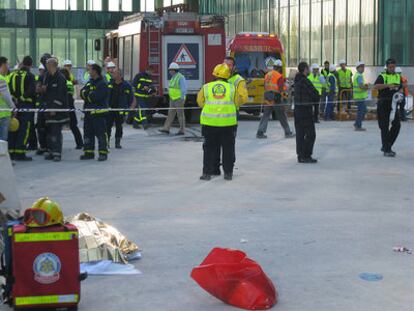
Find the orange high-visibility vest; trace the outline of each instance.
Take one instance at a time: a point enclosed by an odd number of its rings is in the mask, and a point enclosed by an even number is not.
[[[281,74],[275,70],[271,70],[273,71],[268,72],[265,77],[265,89],[266,91],[281,92],[286,90],[286,87],[284,86],[282,87],[284,88],[280,89],[279,84],[279,79],[284,79],[282,74]]]

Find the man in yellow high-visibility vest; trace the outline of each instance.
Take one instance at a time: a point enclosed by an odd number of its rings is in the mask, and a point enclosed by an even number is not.
[[[317,90],[320,97],[320,99],[318,103],[314,105],[314,119],[315,123],[319,123],[319,111],[320,111],[319,107],[323,92],[326,87],[326,81],[323,75],[320,74],[319,69],[319,65],[315,63],[311,66],[312,73],[309,74],[307,78],[310,80],[313,85]]]
[[[358,106],[357,116],[356,120],[354,124],[355,131],[366,131],[366,129],[362,127],[362,122],[364,121],[367,110],[366,103],[368,96],[368,90],[369,86],[366,82],[364,77],[365,65],[363,61],[358,61],[356,64],[357,71],[354,77],[353,84],[353,98]]]
[[[213,75],[216,79],[212,82],[205,84],[197,95],[197,103],[202,109],[200,120],[202,127],[202,131],[205,141],[203,145],[204,152],[203,165],[203,173],[200,180],[210,180],[216,167],[217,155],[217,149],[221,149],[223,155],[222,160],[225,180],[232,180],[233,176],[233,169],[235,161],[235,140],[237,128],[237,113],[238,107],[242,104],[241,99],[233,85],[227,81],[231,73],[229,67],[225,64],[221,64],[214,67]]]

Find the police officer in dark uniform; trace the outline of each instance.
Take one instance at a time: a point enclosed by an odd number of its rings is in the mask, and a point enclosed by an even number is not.
[[[314,144],[316,139],[315,122],[313,109],[314,105],[312,103],[319,103],[319,93],[312,83],[307,77],[310,72],[308,64],[305,62],[301,62],[298,66],[298,72],[294,80],[294,88],[295,92],[294,101],[294,115],[296,134],[296,148],[298,160],[299,163],[317,163],[317,160],[312,157]]]
[[[149,107],[149,99],[151,95],[156,91],[153,85],[152,74],[152,70],[151,66],[147,66],[146,70],[137,74],[134,78],[133,85],[135,89],[135,93],[134,93],[138,107],[138,111],[135,115],[133,123],[134,128],[139,128],[139,124],[143,124],[142,125],[145,131],[149,126],[148,121],[148,110],[141,110],[142,108],[145,109]]]
[[[375,82],[374,88],[379,90],[379,100],[377,106],[378,123],[381,131],[382,146],[381,150],[386,157],[395,157],[397,153],[392,150],[392,147],[398,137],[401,125],[400,119],[400,115],[397,108],[395,111],[395,115],[390,128],[390,115],[392,111],[392,103],[394,94],[400,91],[402,88],[401,76],[395,72],[396,66],[396,60],[391,58],[386,61],[386,71],[380,74]]]
[[[35,77],[30,71],[33,64],[33,59],[29,56],[25,56],[21,65],[21,68],[12,73],[10,78],[9,85],[10,92],[16,104],[16,108],[27,109],[32,109],[35,107],[36,95],[36,84]],[[32,161],[31,157],[26,156],[26,149],[30,133],[31,122],[33,122],[33,113],[23,112],[18,112],[16,117],[19,121],[19,128],[17,132],[10,132],[8,141],[9,145],[9,152],[12,160],[21,161]]]
[[[81,97],[85,100],[84,109],[95,109],[92,111],[85,111],[84,124],[84,154],[79,158],[82,160],[89,160],[94,159],[95,147],[95,136],[98,141],[99,156],[98,161],[107,161],[108,149],[107,144],[108,140],[106,124],[108,109],[108,87],[102,75],[102,70],[100,66],[96,64],[92,64],[89,70],[90,79],[81,90]]]
[[[112,78],[108,84],[109,92],[109,107],[116,109],[128,109],[133,101],[133,95],[132,86],[128,82],[124,80],[119,69],[115,67],[111,74]],[[125,117],[126,112],[122,111],[111,111],[108,113],[107,126],[107,131],[108,139],[110,139],[112,130],[112,126],[115,124],[116,129],[115,136],[115,148],[120,149],[122,148],[121,143],[123,132],[123,127],[122,127]]]
[[[58,63],[57,59],[52,57],[47,60],[47,66],[48,74],[44,82],[46,87],[44,95],[45,109],[61,110],[68,110],[68,95],[67,91],[66,80],[62,73],[58,69]],[[61,161],[62,147],[63,143],[62,130],[63,125],[69,122],[69,115],[67,111],[51,111],[45,113],[45,118],[47,137],[48,154],[45,157],[46,160],[52,160],[56,162]]]

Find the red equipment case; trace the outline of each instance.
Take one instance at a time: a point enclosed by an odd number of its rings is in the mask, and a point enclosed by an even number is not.
[[[29,228],[24,225],[17,225],[13,227],[12,248],[12,262],[14,283],[13,284],[12,293],[13,305],[15,309],[26,308],[70,308],[76,310],[80,299],[80,271],[78,237],[78,229],[73,225],[67,224],[63,226],[56,226],[40,228]]]

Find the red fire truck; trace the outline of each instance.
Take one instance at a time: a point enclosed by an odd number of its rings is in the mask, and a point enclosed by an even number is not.
[[[191,12],[147,12],[133,15],[125,18],[120,24],[118,29],[107,34],[105,46],[106,53],[110,56],[117,59],[119,66],[123,71],[125,80],[132,81],[135,75],[146,68],[150,64],[154,70],[153,77],[154,83],[158,90],[158,95],[153,102],[154,108],[168,105],[168,86],[170,78],[168,71],[168,65],[172,62],[179,63],[180,71],[187,79],[188,88],[187,105],[192,106],[196,105],[196,96],[203,84],[212,80],[212,72],[215,66],[223,61],[226,51],[225,45],[224,18],[220,16],[206,15],[201,15]]]

